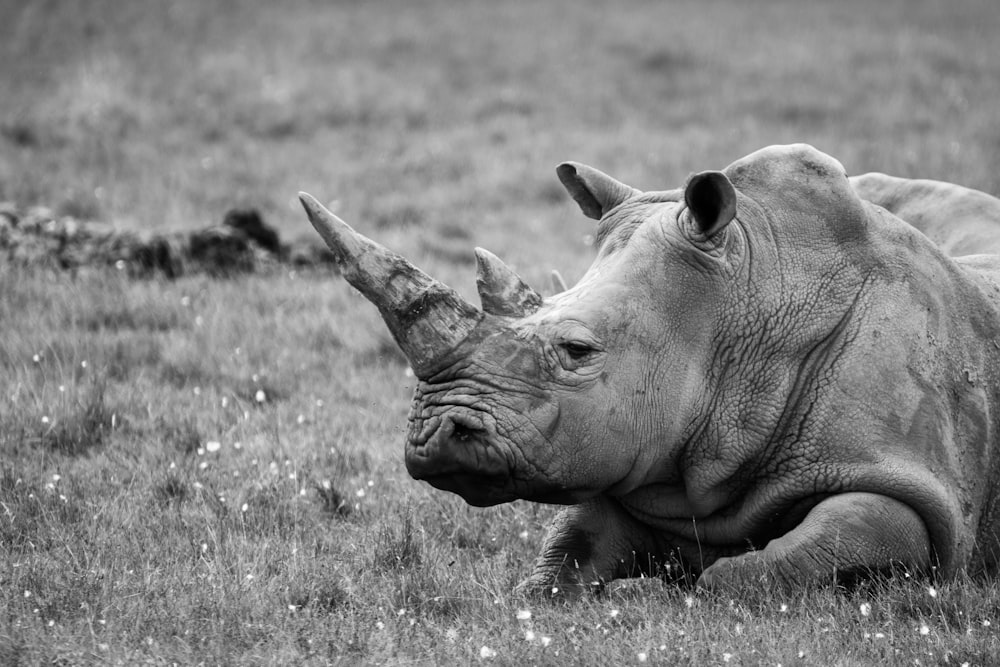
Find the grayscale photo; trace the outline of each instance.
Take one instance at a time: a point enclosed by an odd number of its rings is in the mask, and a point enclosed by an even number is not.
[[[0,0],[0,609],[0,665],[995,665],[1000,663],[1000,8],[995,0],[693,1],[213,0]]]

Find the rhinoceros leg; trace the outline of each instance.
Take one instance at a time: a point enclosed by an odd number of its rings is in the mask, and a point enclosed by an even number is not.
[[[535,564],[531,576],[517,587],[517,592],[551,594],[573,597],[587,590],[598,591],[608,582],[614,579],[633,576],[651,569],[651,560],[662,553],[662,542],[650,528],[632,518],[616,501],[605,497],[597,497],[580,504],[563,509],[555,518],[547,533],[541,554]]]
[[[916,570],[927,569],[931,564],[929,536],[923,522],[913,509],[895,499],[871,493],[844,493],[830,498],[818,504],[794,530],[768,543],[762,550],[717,560],[703,572],[696,584],[709,588],[745,589],[749,586],[765,585],[790,590],[803,584],[831,581],[840,576],[888,569],[893,566],[902,566]]]

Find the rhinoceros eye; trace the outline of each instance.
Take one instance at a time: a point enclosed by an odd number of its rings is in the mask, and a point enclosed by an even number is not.
[[[581,361],[590,355],[595,351],[593,347],[585,343],[577,341],[564,341],[559,346],[572,361]]]

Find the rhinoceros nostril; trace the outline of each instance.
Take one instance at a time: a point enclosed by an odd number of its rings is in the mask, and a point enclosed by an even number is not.
[[[476,437],[476,434],[480,432],[479,430],[464,424],[459,423],[455,423],[453,428],[452,435],[453,439],[462,442],[468,441]]]

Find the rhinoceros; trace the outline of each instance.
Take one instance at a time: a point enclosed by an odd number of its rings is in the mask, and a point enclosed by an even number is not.
[[[1000,543],[998,420],[1000,413],[1000,256],[947,257],[941,247],[1000,254],[1000,200],[957,186],[871,174],[849,180],[841,163],[808,145],[765,147],[720,170],[693,174],[680,189],[643,192],[583,164],[563,163],[556,174],[586,216],[598,220],[594,263],[573,288],[544,298],[494,255],[477,248],[479,308],[394,253],[356,232],[306,193],[300,196],[309,218],[336,256],[345,279],[375,305],[418,378],[408,419],[404,461],[410,474],[480,507],[520,499],[565,505],[555,516],[532,572],[519,588],[577,593],[676,563],[700,586],[745,590],[765,584],[787,589],[897,570],[950,576],[996,568]],[[892,210],[939,238],[937,244]]]

